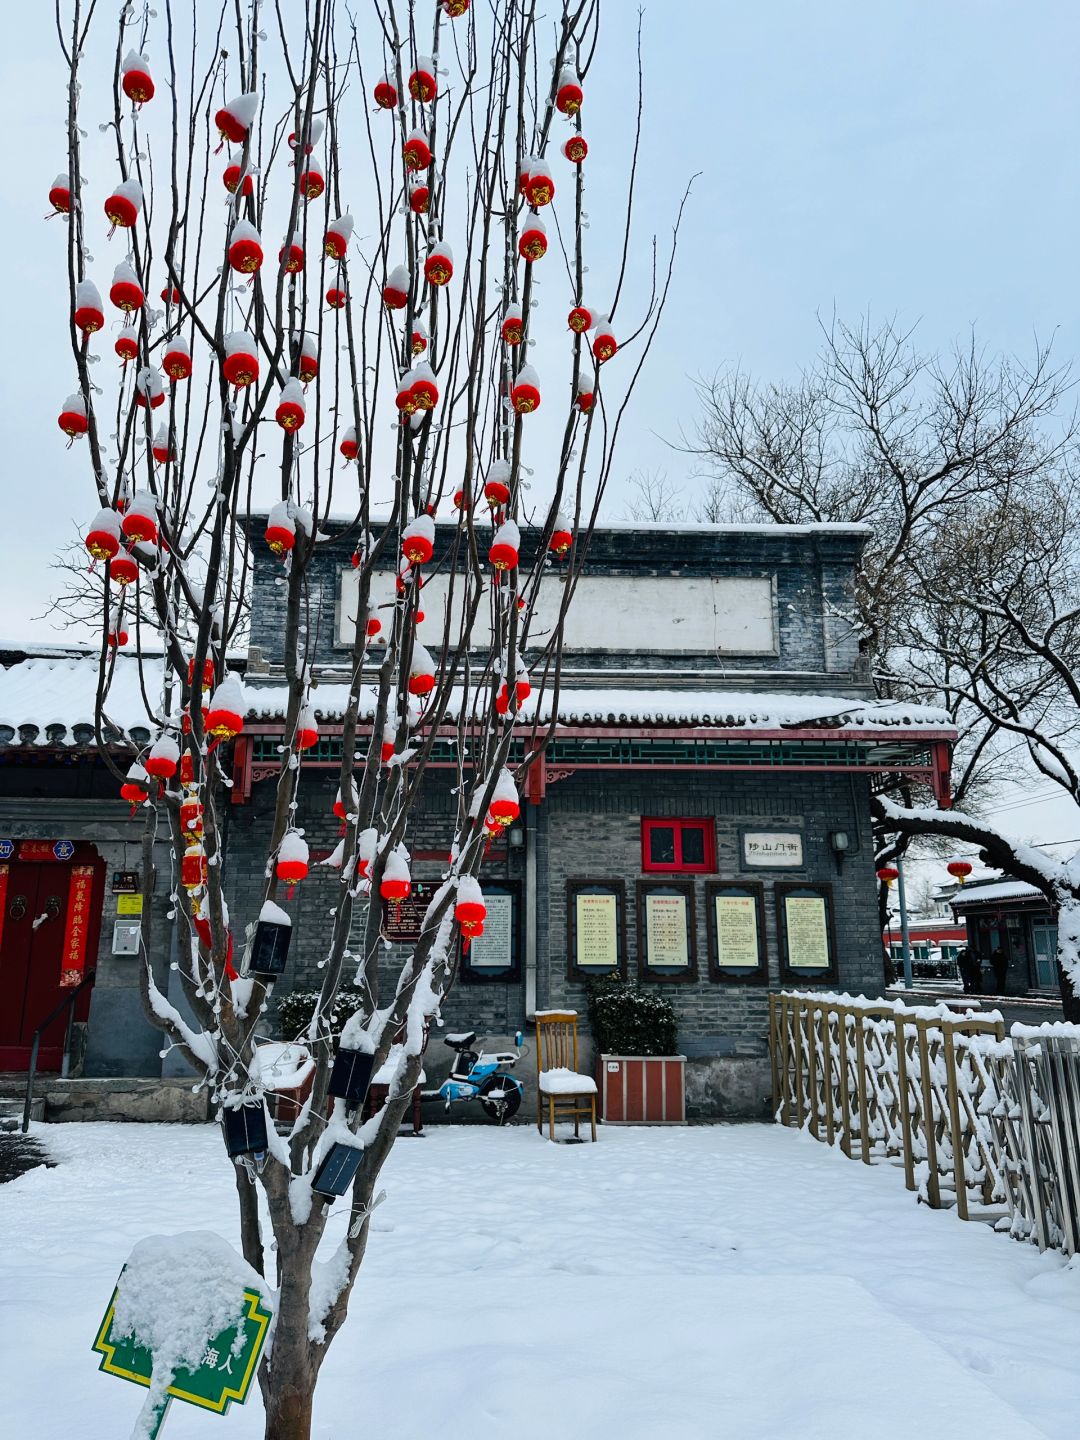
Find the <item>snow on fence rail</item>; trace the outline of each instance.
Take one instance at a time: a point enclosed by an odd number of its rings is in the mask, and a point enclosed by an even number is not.
[[[906,1186],[933,1208],[955,1205],[959,1218],[1006,1222],[1013,1236],[1072,1255],[1080,1251],[1080,1027],[1058,1023],[1039,1027],[1013,1026],[1008,1036],[999,1012],[959,1014],[944,1005],[917,1007],[834,994],[787,992],[770,995],[770,1039],[774,1116],[779,1123],[798,1127],[869,1165],[880,1160],[903,1165]]]

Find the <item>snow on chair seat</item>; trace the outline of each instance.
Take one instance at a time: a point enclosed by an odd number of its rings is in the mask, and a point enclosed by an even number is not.
[[[589,1118],[593,1142],[597,1139],[596,1119],[597,1087],[595,1081],[578,1070],[577,1014],[574,1010],[536,1012],[536,1025],[538,1081],[537,1127],[542,1135],[546,1110],[550,1139],[554,1142],[556,1118],[573,1119],[575,1138],[579,1138],[581,1118]]]

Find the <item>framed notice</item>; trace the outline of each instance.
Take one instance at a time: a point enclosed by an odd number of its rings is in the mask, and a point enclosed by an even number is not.
[[[567,881],[567,943],[568,975],[578,979],[617,973],[626,974],[625,887],[621,880],[575,878]]]
[[[709,945],[709,973],[713,981],[750,984],[765,984],[768,978],[767,957],[764,928],[764,890],[762,884],[713,882],[706,885],[707,926]]]
[[[495,883],[485,881],[483,885],[484,900],[487,908],[483,935],[472,939],[466,947],[463,940],[461,950],[461,976],[466,983],[517,980],[520,974],[520,890],[515,883]]]
[[[777,926],[782,978],[802,983],[832,981],[836,979],[836,954],[831,886],[825,884],[813,886],[776,885]]]
[[[638,970],[642,979],[674,981],[689,981],[696,978],[695,920],[693,883],[689,882],[657,882],[639,881],[638,886]]]

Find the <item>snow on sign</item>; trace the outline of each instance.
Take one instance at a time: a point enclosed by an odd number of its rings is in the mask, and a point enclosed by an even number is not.
[[[135,1432],[152,1440],[159,1435],[172,1398],[221,1414],[233,1403],[245,1402],[255,1375],[272,1315],[259,1290],[251,1282],[260,1279],[222,1238],[206,1231],[170,1236],[153,1236],[137,1245],[120,1277],[91,1348],[102,1356],[100,1370],[148,1388],[149,1392]]]
[[[580,577],[565,623],[564,649],[574,652],[630,652],[642,649],[642,616],[648,616],[648,647],[660,654],[776,655],[777,651],[776,605],[773,576],[639,577],[587,575]],[[563,600],[563,581],[553,574],[546,577],[533,604],[528,648],[544,645],[553,633]],[[427,645],[442,645],[450,577],[435,572],[423,585],[425,620],[417,627],[420,640]],[[337,626],[337,644],[352,645],[359,572],[349,569],[341,573]],[[394,602],[394,573],[374,572],[370,600],[388,633],[387,617]],[[492,642],[480,610],[473,633],[473,647],[484,648]],[[455,627],[460,626],[463,585],[459,576],[454,588]]]

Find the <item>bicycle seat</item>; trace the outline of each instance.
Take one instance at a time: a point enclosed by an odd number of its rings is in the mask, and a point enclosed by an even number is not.
[[[476,1038],[476,1031],[471,1032],[467,1032],[448,1034],[443,1037],[444,1044],[452,1049],[460,1051],[466,1048],[474,1042]]]

